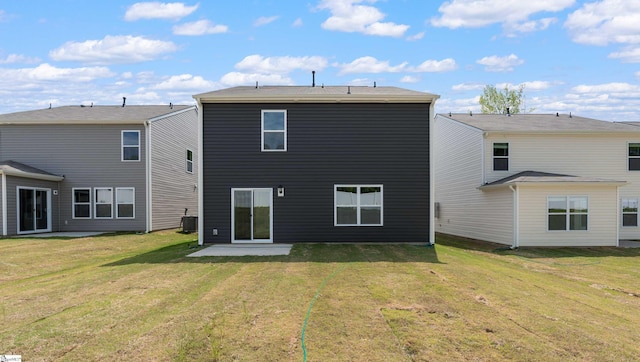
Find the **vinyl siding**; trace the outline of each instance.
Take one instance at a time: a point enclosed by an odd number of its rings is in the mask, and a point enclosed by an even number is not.
[[[429,104],[203,104],[203,157],[204,241],[228,243],[231,239],[231,188],[274,188],[273,207],[274,242],[390,242],[429,242]],[[335,184],[382,184],[384,188],[384,226],[350,227],[334,227],[334,188]],[[286,152],[261,152],[261,110],[282,109],[287,110],[288,147]],[[279,184],[285,187],[285,197],[280,198],[275,195],[275,189]],[[211,236],[214,228],[218,229],[218,236]]]
[[[151,151],[152,217],[152,230],[157,230],[178,227],[186,208],[189,215],[197,215],[198,209],[198,192],[196,186],[198,182],[197,170],[197,115],[195,110],[180,113],[154,122],[149,126]],[[186,152],[189,148],[193,153],[193,173],[186,173]]]
[[[519,246],[617,246],[617,215],[616,186],[573,186],[569,188],[561,186],[519,186],[520,215]],[[589,201],[588,224],[588,231],[547,231],[547,196],[587,196]]]
[[[628,171],[627,160],[628,142],[640,142],[640,139],[628,134],[587,134],[583,135],[569,134],[506,134],[492,133],[486,138],[485,163],[487,174],[487,181],[490,182],[522,171],[531,170],[623,181],[628,183],[619,188],[619,198],[634,197],[640,198],[640,171]],[[493,142],[509,142],[510,168],[508,172],[494,172],[491,168],[491,146]],[[619,234],[621,239],[640,239],[640,227],[623,227],[619,224]]]
[[[477,188],[483,184],[482,154],[483,146],[483,135],[481,131],[444,117],[436,116],[434,129],[435,169],[435,201],[440,204],[440,216],[436,221],[436,231],[449,234],[506,244],[511,244],[513,240],[513,195],[510,189],[481,191]]]
[[[0,154],[4,160],[13,160],[56,174],[66,176],[61,183],[58,197],[60,201],[58,212],[60,222],[59,231],[144,231],[146,216],[145,209],[146,201],[145,178],[145,131],[143,125],[4,125],[0,134]],[[135,200],[135,219],[115,219],[101,220],[73,220],[72,215],[72,191],[74,187],[119,187],[134,187],[136,191]],[[141,158],[140,162],[121,162],[121,134],[121,130],[140,130]]]
[[[17,217],[18,213],[17,204],[17,186],[48,189],[51,190],[51,204],[49,207],[49,212],[52,212],[51,225],[51,230],[56,231],[60,230],[59,220],[56,216],[55,210],[58,210],[60,206],[60,196],[53,195],[53,190],[59,190],[60,183],[56,182],[31,179],[19,177],[7,176],[7,231],[7,235],[16,235],[18,230],[18,221]]]

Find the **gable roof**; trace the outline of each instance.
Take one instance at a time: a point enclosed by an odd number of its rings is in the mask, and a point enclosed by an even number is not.
[[[512,185],[520,183],[536,183],[540,184],[547,183],[586,183],[596,185],[621,185],[627,183],[623,181],[610,180],[590,177],[577,176],[536,171],[523,171],[515,174],[481,186],[478,188],[489,188]]]
[[[64,106],[45,109],[27,111],[4,114],[0,115],[0,124],[142,124],[152,119],[188,109],[196,106],[180,105],[128,105],[124,107],[123,106]]]
[[[9,160],[0,161],[0,173],[5,175],[37,179],[52,181],[62,181],[64,177],[47,172],[40,169],[23,164],[15,161]]]
[[[478,129],[483,131],[492,132],[537,133],[599,133],[640,132],[640,127],[636,127],[632,125],[616,122],[611,122],[564,114],[514,114],[509,116],[497,114],[452,114],[450,115],[438,114],[438,116],[448,118]]]
[[[414,103],[431,103],[440,97],[434,94],[395,87],[340,86],[239,86],[195,95],[193,97],[202,103],[262,103],[289,102],[312,103],[365,103],[370,102],[381,103],[385,102]]]

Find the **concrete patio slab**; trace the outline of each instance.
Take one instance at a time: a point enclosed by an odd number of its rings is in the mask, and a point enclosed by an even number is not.
[[[288,255],[292,247],[292,244],[216,244],[188,255],[187,257],[219,256],[267,256]]]

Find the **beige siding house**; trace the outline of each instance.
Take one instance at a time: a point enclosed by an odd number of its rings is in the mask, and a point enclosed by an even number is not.
[[[568,115],[550,114],[489,115],[483,114],[438,114],[435,118],[435,199],[438,211],[435,223],[438,232],[490,241],[512,246],[617,246],[620,239],[640,239],[640,230],[638,218],[638,202],[640,198],[640,127],[625,123],[615,123]]]

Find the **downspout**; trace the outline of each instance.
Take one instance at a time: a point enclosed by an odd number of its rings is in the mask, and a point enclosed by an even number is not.
[[[519,246],[519,212],[518,214],[519,195],[517,187],[513,185],[509,185],[509,189],[513,190],[513,231],[514,235],[513,242],[511,249],[517,249]]]
[[[151,140],[150,134],[151,130],[150,125],[150,121],[144,122],[145,132],[145,146],[146,152],[145,159],[146,179],[146,183],[145,187],[146,191],[146,208],[145,233],[148,233],[152,231],[152,180],[151,169],[152,165],[151,160],[152,153],[150,140]]]
[[[435,243],[435,203],[434,161],[434,131],[435,127],[434,108],[435,99],[431,101],[429,111],[429,183],[430,187],[429,206],[429,245],[433,246]]]
[[[198,166],[198,245],[204,245],[204,205],[203,194],[204,186],[203,179],[204,181],[203,172],[203,153],[204,155],[203,146],[203,116],[204,110],[200,99],[196,99],[197,103],[198,125],[197,129],[198,145],[197,157],[198,161],[197,168]]]
[[[486,149],[486,142],[487,132],[483,132],[481,146],[481,165],[482,181],[481,185],[483,185],[487,183],[486,176],[486,153],[485,155]]]
[[[1,182],[2,191],[1,189],[2,197],[2,234],[3,236],[7,236],[7,201],[6,178],[6,174],[2,173]]]
[[[616,201],[617,206],[616,219],[616,247],[620,246],[619,240],[620,242],[620,228],[622,224],[621,221],[621,201],[619,192],[620,188],[620,186],[616,186],[616,197],[617,203]]]

